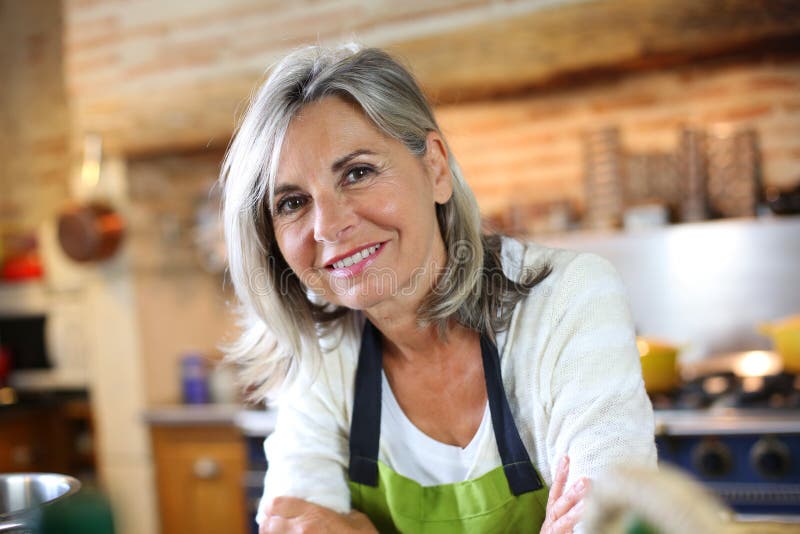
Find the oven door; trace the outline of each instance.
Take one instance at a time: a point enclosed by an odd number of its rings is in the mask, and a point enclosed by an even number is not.
[[[656,412],[657,435],[656,440],[660,461],[678,466],[714,492],[744,520],[800,522],[800,414],[775,411],[739,411],[713,415],[684,412]]]

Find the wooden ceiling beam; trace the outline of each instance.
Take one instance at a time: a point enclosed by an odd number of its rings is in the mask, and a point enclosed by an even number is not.
[[[436,33],[428,36],[391,43],[380,43],[408,63],[429,95],[437,103],[461,102],[586,83],[600,76],[669,66],[740,51],[762,52],[768,49],[800,55],[800,6],[796,0],[599,0],[560,4],[516,17]],[[79,92],[74,107],[78,131],[100,132],[111,151],[132,154],[163,152],[211,146],[224,147],[233,129],[235,116],[260,77],[249,65],[236,65],[233,58],[223,71],[208,70],[204,83],[157,83],[158,91],[141,91],[122,79],[107,86],[98,97],[96,90],[90,101],[82,102]]]
[[[574,83],[598,75],[664,67],[740,51],[791,48],[796,52],[800,50],[800,4],[791,0],[604,0],[567,4],[499,22],[494,22],[394,44],[389,50],[408,61],[427,92],[440,104],[486,98]]]

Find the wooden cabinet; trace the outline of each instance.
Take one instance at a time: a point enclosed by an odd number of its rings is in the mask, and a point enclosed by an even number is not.
[[[0,414],[0,459],[0,473],[12,472],[35,471],[43,457],[39,448],[43,441],[44,436],[39,424],[39,414],[31,411],[18,411]]]
[[[85,399],[49,399],[45,402],[41,398],[34,402],[28,400],[15,404],[0,407],[0,472],[48,471],[73,475],[82,479],[91,478],[94,474],[93,438],[89,405]]]
[[[156,470],[162,534],[218,534],[245,534],[249,528],[245,508],[245,492],[243,484],[246,467],[246,455],[245,444],[239,431],[231,425],[175,426],[161,426],[155,425],[151,427]]]

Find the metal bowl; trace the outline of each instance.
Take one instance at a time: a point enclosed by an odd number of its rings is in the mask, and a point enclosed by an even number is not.
[[[51,473],[12,473],[10,474],[0,474],[0,532],[12,532],[19,531],[24,532],[32,528],[35,521],[36,512],[44,505],[50,504],[75,493],[80,489],[80,482],[76,479],[66,475]]]

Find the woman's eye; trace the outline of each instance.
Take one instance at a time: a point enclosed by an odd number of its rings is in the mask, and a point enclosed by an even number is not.
[[[287,197],[279,201],[277,205],[277,214],[289,214],[297,211],[302,208],[304,204],[304,200],[300,197]]]
[[[373,171],[372,167],[362,166],[351,168],[345,177],[346,182],[351,183],[358,182],[370,175]]]

